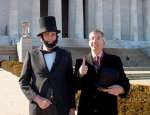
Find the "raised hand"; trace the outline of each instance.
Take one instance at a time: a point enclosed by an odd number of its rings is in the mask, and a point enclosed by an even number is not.
[[[87,74],[88,68],[89,67],[85,64],[86,60],[86,59],[87,58],[83,57],[82,65],[80,66],[79,71],[80,75],[84,75]]]
[[[69,114],[67,115],[77,115],[75,113],[75,109],[73,108],[72,107],[69,111]]]

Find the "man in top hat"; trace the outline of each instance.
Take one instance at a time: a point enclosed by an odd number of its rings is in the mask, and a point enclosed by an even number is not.
[[[41,17],[39,21],[40,30],[37,36],[41,39],[42,43],[42,47],[41,48],[33,49],[32,51],[28,51],[25,59],[24,62],[20,78],[19,80],[20,86],[22,90],[25,95],[29,100],[30,104],[29,105],[29,111],[30,115],[74,115],[75,101],[75,96],[73,82],[73,78],[72,59],[71,54],[67,51],[56,46],[58,38],[58,34],[61,31],[57,29],[56,24],[55,17],[51,16],[46,16],[48,17]]]

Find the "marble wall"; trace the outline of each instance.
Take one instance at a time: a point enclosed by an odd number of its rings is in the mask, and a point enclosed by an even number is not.
[[[8,11],[9,7],[9,0],[0,0],[0,35],[7,35],[8,33],[7,34],[8,29],[7,31],[8,27],[8,23],[9,17],[8,19],[9,15],[8,16],[9,12],[8,14],[9,9]]]
[[[79,40],[88,38],[88,33],[94,29],[98,29],[103,30],[105,34],[106,40],[120,40],[118,41],[124,40],[136,42],[145,41],[150,41],[150,0],[68,0],[68,2],[68,8],[67,13],[62,13],[62,2],[67,1],[67,0],[47,0],[48,2],[47,7],[48,5],[48,15],[52,15],[56,17],[57,24],[58,30],[59,28],[62,32],[63,26],[62,16],[65,14],[68,20],[67,27],[68,31],[67,36],[68,40],[71,39],[75,39]],[[41,0],[25,0],[27,1],[19,0],[0,0],[1,4],[0,5],[0,34],[6,32],[6,25],[8,28],[8,35],[13,38],[18,37],[19,40],[20,28],[20,24],[25,21],[29,21],[31,24],[31,34],[33,38],[35,37],[38,32],[38,20],[40,16],[40,4]],[[61,33],[60,35],[61,39],[62,37]]]

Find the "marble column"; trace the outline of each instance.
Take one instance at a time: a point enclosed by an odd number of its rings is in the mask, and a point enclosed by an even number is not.
[[[31,27],[32,31],[31,29],[32,33],[31,31],[33,37],[37,37],[36,36],[38,33],[39,26],[38,25],[38,21],[40,17],[40,0],[32,0],[32,22]]]
[[[121,20],[120,7],[120,0],[114,0],[113,5],[113,39],[116,40],[121,40]]]
[[[103,31],[105,34],[105,38],[108,40],[112,40],[113,28],[112,24],[113,26],[113,12],[112,5],[114,0],[102,0],[103,4],[102,2],[103,16],[98,18],[103,18],[103,24],[102,22],[103,26]]]
[[[9,4],[10,2],[9,7],[9,17],[8,32],[9,36],[14,37],[18,37],[18,0],[10,0]]]
[[[69,28],[68,30],[69,34],[69,38],[79,38],[83,39],[84,37],[84,32],[83,17],[83,0],[69,0]]]
[[[144,0],[143,3],[144,1],[143,7],[144,5],[144,12],[143,10],[144,16],[144,22],[143,20],[144,24],[144,33],[145,37],[144,35],[145,39],[145,40],[150,41],[150,6],[149,8],[150,4],[150,0]]]
[[[143,0],[139,0],[137,1],[137,5],[138,17],[137,15],[138,19],[138,23],[137,21],[138,25],[138,41],[143,41],[144,39],[143,34],[144,36],[143,31],[144,31],[144,27],[143,18],[144,20],[143,11]]]
[[[95,2],[95,9],[96,7],[95,12],[95,28],[100,30],[103,31],[103,0],[96,0],[92,2]]]
[[[132,0],[120,0],[120,6],[121,12],[120,10],[121,20],[121,40],[130,40],[130,1]]]
[[[96,6],[95,8],[96,4],[95,0],[88,0],[87,6],[88,4],[87,11],[87,31],[88,35],[90,31],[91,32],[94,28],[95,30],[95,19],[96,13],[95,15],[96,10]],[[101,11],[102,10],[98,11],[101,12]]]
[[[131,40],[136,41],[138,41],[139,36],[138,35],[138,16],[137,3],[139,1],[135,0],[131,0],[130,3],[131,7],[130,12],[130,31],[131,35],[130,33],[131,37]]]
[[[55,16],[56,17],[56,21],[57,27],[60,31],[61,30],[62,33],[62,0],[48,0],[48,15],[51,16]],[[63,34],[59,34],[61,38],[62,35]]]

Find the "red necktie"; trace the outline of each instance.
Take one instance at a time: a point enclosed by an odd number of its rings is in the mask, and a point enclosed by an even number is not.
[[[96,56],[94,60],[95,65],[98,67],[100,64],[100,57],[98,56]]]

